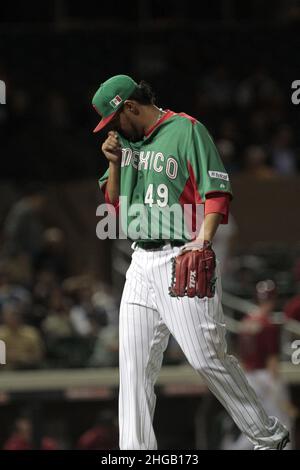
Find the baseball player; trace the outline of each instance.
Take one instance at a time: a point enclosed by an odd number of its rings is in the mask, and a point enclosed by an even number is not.
[[[125,231],[132,222],[135,205],[141,203],[148,218],[155,212],[154,221],[135,238],[131,265],[128,270],[120,308],[119,331],[119,358],[120,378],[119,401],[119,449],[158,449],[153,426],[153,419],[156,401],[154,386],[159,373],[170,333],[174,336],[192,367],[200,374],[213,394],[219,399],[239,427],[258,450],[283,448],[288,440],[288,431],[276,418],[267,416],[235,358],[227,354],[224,321],[221,303],[221,283],[218,266],[212,246],[213,237],[220,223],[227,223],[231,190],[229,180],[212,139],[204,126],[194,118],[182,113],[159,109],[155,104],[151,88],[143,81],[138,84],[127,75],[117,75],[103,82],[93,98],[93,105],[102,118],[94,132],[104,129],[109,133],[101,148],[110,166],[99,182],[108,203],[119,209],[121,223]],[[169,219],[171,229],[168,238],[156,235],[163,233],[163,223],[155,211],[159,208],[163,216],[174,204],[182,209],[184,229],[180,235],[174,227],[178,216]],[[204,205],[204,222],[196,236],[193,230],[197,210]],[[156,236],[149,236],[149,230],[154,227]],[[186,205],[193,207],[191,212],[184,211]],[[143,217],[140,226],[147,220]],[[126,204],[120,204],[125,198]]]

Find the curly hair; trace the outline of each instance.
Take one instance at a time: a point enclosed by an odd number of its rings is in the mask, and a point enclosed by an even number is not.
[[[137,87],[130,97],[130,99],[137,101],[138,103],[146,105],[155,103],[155,95],[151,87],[146,81],[142,80]]]

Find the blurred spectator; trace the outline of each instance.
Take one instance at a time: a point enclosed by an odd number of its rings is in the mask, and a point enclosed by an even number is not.
[[[119,343],[118,326],[113,324],[105,326],[101,325],[97,320],[94,323],[94,331],[97,331],[96,335],[96,339],[91,357],[89,358],[88,365],[92,367],[114,367],[118,366],[119,352]]]
[[[262,369],[270,369],[275,376],[277,374],[278,358],[280,345],[279,336],[280,332],[278,327],[272,323],[271,316],[275,308],[277,294],[274,282],[270,280],[266,280],[258,283],[256,287],[256,293],[258,305],[255,311],[250,313],[243,319],[239,339],[239,352],[240,360],[245,370],[252,371]]]
[[[88,336],[79,335],[77,330],[78,322],[74,324],[74,320],[71,316],[71,299],[64,295],[63,291],[59,287],[55,287],[51,293],[49,303],[49,310],[48,315],[42,323],[41,327],[44,334],[47,347],[47,355],[48,363],[53,367],[85,367],[92,352],[93,346],[95,339]]]
[[[300,323],[300,294],[297,294],[289,300],[285,306],[284,309],[285,316],[290,320],[296,320]]]
[[[277,290],[275,284],[272,280],[265,280],[256,284],[256,295],[257,307],[255,311],[249,313],[242,321],[238,342],[239,359],[246,372],[247,379],[256,393],[268,415],[275,416],[292,432],[292,425],[291,418],[294,413],[294,407],[291,405],[287,386],[283,383],[279,375],[280,333],[279,327],[272,323],[271,315],[274,312],[277,300]],[[242,435],[232,442],[227,434],[221,448],[237,450],[250,450],[253,446],[246,436]]]
[[[63,286],[64,291],[72,301],[73,304],[70,310],[70,315],[73,326],[77,334],[81,336],[97,336],[99,326],[103,327],[109,325],[118,325],[118,306],[116,300],[111,291],[111,287],[105,285],[95,279],[90,275],[83,275],[68,278],[64,281]]]
[[[100,309],[104,309],[106,313],[107,317],[108,324],[118,325],[119,321],[119,310],[117,302],[118,296],[118,292],[114,292],[113,287],[105,283],[99,281],[95,283],[93,295],[92,300],[94,306]]]
[[[297,170],[296,159],[296,154],[292,146],[293,142],[293,133],[291,127],[286,125],[280,127],[276,134],[274,135],[271,148],[271,160],[274,167],[280,174],[285,175],[291,175],[295,174]]]
[[[39,217],[40,212],[44,206],[45,200],[45,196],[42,192],[40,187],[31,187],[23,197],[13,205],[6,219],[4,227],[5,247],[3,251],[9,255],[26,254],[31,258],[36,256],[41,250],[43,243],[43,226]]]
[[[261,278],[261,273],[265,271],[267,265],[266,261],[262,256],[258,256],[251,253],[240,254],[231,258],[230,263],[230,276],[225,276],[224,280],[226,280],[226,290],[234,294],[235,295],[249,299],[253,299],[253,291],[258,279]]]
[[[10,301],[2,306],[2,311],[3,325],[0,326],[0,339],[4,341],[6,346],[6,358],[7,362],[6,367],[13,369],[19,369],[36,368],[40,365],[44,355],[44,351],[42,339],[38,330],[31,326],[23,324],[22,313],[22,309],[20,303]]]
[[[71,307],[70,312],[70,316],[74,329],[78,335],[87,336],[94,334],[91,318],[104,315],[106,320],[105,311],[97,309],[92,300],[94,280],[89,276],[82,275],[66,279],[63,284],[64,291],[72,300],[73,305]]]
[[[3,450],[33,450],[35,447],[33,443],[33,426],[31,420],[25,417],[21,417],[16,420],[14,424],[12,433],[5,442],[3,446]],[[46,436],[41,439],[41,450],[58,450],[59,446],[55,439]]]
[[[276,172],[272,168],[267,165],[267,155],[265,151],[262,147],[258,146],[251,146],[246,149],[245,154],[245,174],[246,174],[254,178],[263,180],[266,179],[271,179],[276,177]]]
[[[4,444],[3,449],[6,450],[28,450],[32,449],[32,424],[30,420],[26,418],[20,418],[16,420],[13,428],[13,432]]]
[[[32,297],[33,295],[32,307],[29,318],[30,323],[40,328],[41,324],[48,314],[49,305],[49,301],[51,296],[52,291],[58,288],[58,281],[53,271],[42,270],[37,272],[36,272],[33,284],[33,290]]]
[[[43,234],[44,230],[40,215],[45,203],[45,196],[42,191],[40,185],[33,185],[27,188],[25,195],[11,207],[4,224],[3,232],[4,238],[2,255],[7,259],[13,260],[20,271],[25,283],[30,282],[32,274],[32,269],[35,262],[42,249],[43,243]]]
[[[78,441],[77,445],[77,449],[82,450],[118,450],[118,431],[116,423],[116,419],[113,413],[109,410],[106,410],[99,413],[94,426],[81,435]]]
[[[292,298],[287,301],[283,308],[285,319],[288,322],[291,329],[287,330],[286,328],[284,331],[283,343],[284,351],[284,356],[286,360],[290,361],[294,350],[293,347],[293,343],[295,340],[299,341],[300,335],[300,259],[298,259],[295,264],[293,271],[294,278],[296,282],[296,290],[295,294]]]
[[[51,293],[49,301],[49,311],[48,315],[45,319],[42,324],[42,329],[47,339],[53,339],[71,337],[75,335],[75,330],[74,330],[70,316],[70,307],[69,303],[63,293],[61,289],[57,286]]]
[[[92,334],[92,324],[89,317],[92,313],[89,309],[88,309],[83,305],[79,304],[73,306],[70,311],[70,317],[75,330],[79,335],[84,336],[88,336]]]
[[[15,269],[14,263],[7,260],[0,262],[0,307],[6,302],[10,300],[15,300],[19,301],[27,312],[28,308],[31,306],[31,302],[32,298],[30,291],[22,286],[15,283],[14,280],[14,273]]]
[[[281,94],[280,88],[278,84],[275,79],[271,78],[268,71],[262,66],[257,66],[256,70],[244,80],[240,84],[237,89],[236,96],[236,100],[239,107],[246,108],[256,105],[256,106],[270,104],[276,97],[276,96]]]
[[[45,230],[43,236],[43,244],[40,251],[39,255],[36,260],[35,265],[35,269],[40,271],[41,270],[52,272],[61,280],[69,274],[68,269],[68,264],[66,246],[66,241],[64,232],[60,229],[56,227],[52,227]]]
[[[51,271],[45,270],[41,270],[36,273],[36,275],[33,290],[34,299],[36,303],[41,303],[44,305],[48,304],[50,297],[51,292],[58,286],[58,281],[55,274]]]
[[[300,259],[298,259],[295,264],[294,268],[293,269],[294,278],[296,282],[296,289],[297,291],[294,297],[288,301],[284,307],[284,312],[286,316],[288,319],[292,319],[300,322]]]

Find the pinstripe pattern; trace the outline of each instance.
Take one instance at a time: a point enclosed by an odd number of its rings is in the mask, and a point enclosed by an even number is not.
[[[237,425],[257,448],[276,448],[287,434],[286,428],[274,417],[267,416],[237,361],[234,357],[227,354],[225,334],[225,326],[221,303],[221,283],[218,275],[216,294],[213,299],[191,299],[186,297],[179,299],[170,297],[168,293],[171,269],[171,259],[180,249],[166,247],[162,250],[145,251],[139,248],[134,251],[131,265],[127,273],[120,311],[120,382],[119,407],[120,449],[157,449],[157,444],[152,424],[156,401],[154,385],[160,370],[164,352],[167,346],[170,333],[174,336],[192,367],[200,374],[211,391],[225,407]]]

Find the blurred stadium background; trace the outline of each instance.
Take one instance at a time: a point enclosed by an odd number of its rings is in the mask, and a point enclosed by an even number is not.
[[[118,307],[130,254],[130,243],[126,241],[101,241],[96,238],[96,208],[103,200],[96,181],[107,165],[100,151],[101,141],[91,133],[98,119],[91,106],[91,98],[101,82],[114,74],[125,73],[152,83],[160,106],[194,115],[206,125],[214,137],[232,181],[234,196],[230,225],[219,230],[215,245],[223,264],[224,308],[227,318],[229,347],[241,360],[251,377],[264,370],[269,380],[260,382],[261,398],[277,407],[293,430],[293,448],[300,448],[300,365],[292,363],[292,342],[300,338],[300,189],[299,106],[292,104],[292,81],[299,79],[300,21],[300,0],[257,1],[215,0],[211,2],[142,0],[101,2],[91,1],[50,0],[45,2],[0,3],[0,79],[6,83],[6,105],[0,105],[0,308],[0,338],[7,343],[7,365],[0,365],[0,449],[38,448],[49,449],[117,449],[118,337]],[[187,364],[175,341],[170,341],[157,389],[158,397],[155,422],[160,449],[211,449],[243,447],[236,429],[224,411]]]

